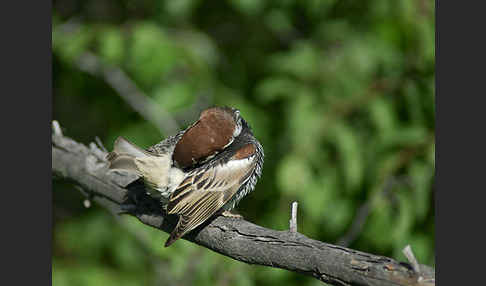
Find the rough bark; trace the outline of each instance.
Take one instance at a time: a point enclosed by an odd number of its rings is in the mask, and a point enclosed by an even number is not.
[[[419,265],[419,271],[414,270],[418,266],[392,259],[314,240],[300,233],[286,230],[278,231],[258,226],[243,219],[231,218],[219,216],[185,236],[185,239],[229,257],[246,263],[280,268],[308,275],[333,285],[435,285],[435,270],[429,266]],[[97,203],[115,213],[121,213],[136,197],[136,208],[131,210],[130,214],[136,216],[142,223],[169,233],[175,224],[176,218],[164,214],[160,209],[157,202],[148,196],[137,195],[142,188],[131,174],[108,171],[105,159],[106,153],[92,143],[88,147],[62,135],[59,128],[55,128],[52,138],[52,171],[55,176],[67,179],[79,186],[82,193]]]

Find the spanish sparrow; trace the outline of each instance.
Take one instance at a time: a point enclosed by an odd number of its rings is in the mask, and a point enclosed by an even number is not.
[[[262,146],[254,136],[249,125],[240,115],[239,110],[227,107],[213,107],[203,111],[197,121],[184,130],[145,150],[131,143],[122,137],[118,137],[114,144],[114,150],[108,154],[111,169],[122,169],[137,173],[143,180],[147,187],[149,194],[160,199],[168,214],[177,214],[179,218],[178,222],[165,244],[166,247],[216,214],[222,211],[228,211],[234,208],[242,198],[254,189],[257,179],[261,176],[264,154]]]

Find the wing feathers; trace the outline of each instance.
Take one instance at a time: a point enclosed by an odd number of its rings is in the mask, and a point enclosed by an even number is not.
[[[168,246],[181,237],[201,224],[213,215],[234,196],[242,184],[251,174],[256,166],[253,158],[245,158],[245,159],[229,161],[225,166],[218,165],[208,169],[196,170],[188,174],[188,176],[173,193],[170,199],[167,210],[169,214],[178,214],[180,217],[178,224],[171,234],[165,246]]]

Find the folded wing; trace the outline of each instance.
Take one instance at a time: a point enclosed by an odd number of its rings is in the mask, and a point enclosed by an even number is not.
[[[248,157],[236,160],[231,160],[223,166],[219,164],[209,168],[197,169],[189,173],[171,196],[167,209],[169,214],[178,214],[180,217],[177,225],[164,246],[168,246],[188,232],[192,230],[201,224],[213,215],[231,199],[250,176],[255,168],[255,163],[254,156],[248,156]]]

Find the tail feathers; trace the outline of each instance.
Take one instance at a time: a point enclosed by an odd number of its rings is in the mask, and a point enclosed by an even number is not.
[[[186,229],[185,226],[188,222],[188,218],[183,215],[180,215],[179,220],[176,226],[173,230],[165,244],[165,247],[167,247],[174,243],[177,240],[187,233],[191,229]]]
[[[134,171],[138,171],[137,167],[135,163],[135,158],[129,155],[127,155],[119,154],[114,152],[110,152],[107,158],[109,162],[110,163],[109,168],[115,170],[115,169],[120,170]]]
[[[113,152],[115,152],[121,154],[131,155],[134,157],[144,157],[152,154],[151,153],[137,146],[126,139],[120,136],[115,140],[114,144],[114,148]]]
[[[135,145],[129,141],[122,137],[118,137],[114,143],[114,150],[107,155],[107,159],[110,164],[109,169],[119,169],[138,172],[137,166],[135,162],[135,158],[145,157],[151,154]]]

